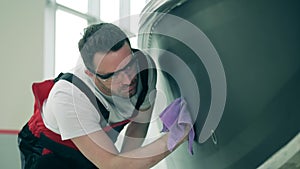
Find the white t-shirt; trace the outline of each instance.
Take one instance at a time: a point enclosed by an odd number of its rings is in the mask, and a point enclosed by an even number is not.
[[[50,91],[48,98],[44,103],[42,116],[46,127],[55,133],[60,134],[63,140],[65,140],[77,137],[101,130],[100,121],[101,116],[85,94],[75,86],[66,80],[58,80]],[[139,94],[142,90],[142,86],[140,80],[138,83],[137,90],[137,94],[128,99],[114,96],[107,96],[101,93],[96,87],[91,78],[84,73],[85,67],[81,60],[71,72],[85,82],[110,113],[108,121],[113,123],[125,120],[131,117]],[[155,87],[154,79],[152,71],[149,71],[148,80],[149,89],[145,100],[139,109],[144,109],[149,107],[153,104]]]

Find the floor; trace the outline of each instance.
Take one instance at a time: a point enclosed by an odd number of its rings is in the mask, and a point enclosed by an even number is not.
[[[294,137],[291,141],[277,152],[264,163],[257,169],[300,169],[300,132],[298,135]]]
[[[17,143],[17,136],[14,134],[0,134],[0,168],[3,169],[19,169],[21,168],[20,157],[18,148]]]
[[[297,136],[281,149],[277,152],[264,163],[257,169],[300,169],[300,132]],[[17,144],[17,138],[16,134],[0,134],[0,169],[20,169],[21,165],[19,155],[20,157],[19,152]],[[158,164],[155,168],[154,166],[153,169],[166,169],[167,167],[164,163],[160,163],[162,164]]]

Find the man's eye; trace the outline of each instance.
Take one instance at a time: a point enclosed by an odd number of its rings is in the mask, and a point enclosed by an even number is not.
[[[114,73],[109,73],[111,74],[107,74],[102,77],[103,79],[107,79],[111,77],[113,74]]]

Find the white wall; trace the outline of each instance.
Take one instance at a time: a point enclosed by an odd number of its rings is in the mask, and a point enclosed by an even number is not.
[[[43,35],[44,27],[44,14],[45,0],[0,0],[0,20],[1,24],[0,29],[0,49],[1,53],[0,60],[0,76],[1,80],[0,87],[0,129],[6,129],[19,130],[29,118],[32,113],[33,107],[33,96],[31,92],[31,85],[33,81],[40,81],[43,77],[43,43],[44,39]]]

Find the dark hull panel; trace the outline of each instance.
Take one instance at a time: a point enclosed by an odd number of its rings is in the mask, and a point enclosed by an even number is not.
[[[273,154],[290,141],[300,130],[300,29],[300,2],[290,0],[285,1],[273,0],[254,0],[250,1],[242,0],[174,0],[176,1],[152,2],[145,8],[141,21],[139,47],[149,51],[162,71],[160,84],[166,92],[167,97],[170,101],[183,95],[191,105],[192,114],[195,124],[196,135],[193,156],[188,155],[185,144],[166,159],[170,168],[187,169],[196,169],[203,168],[208,169],[231,168],[236,169],[257,168]]]

